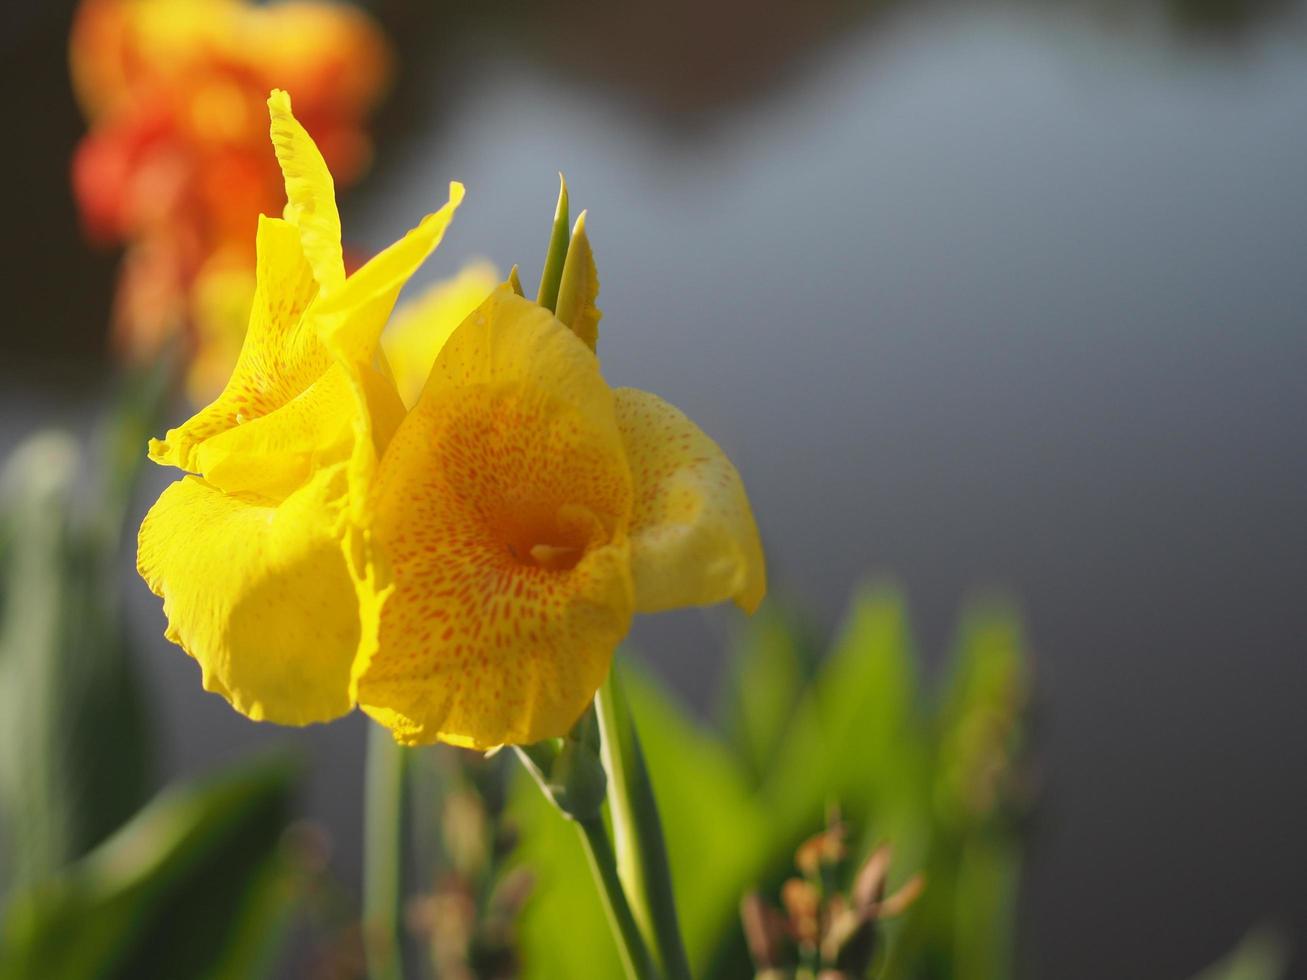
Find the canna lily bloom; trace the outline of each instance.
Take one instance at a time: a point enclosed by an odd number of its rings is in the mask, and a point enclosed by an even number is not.
[[[238,347],[243,321],[215,322],[213,313],[233,305],[247,309],[254,284],[251,234],[259,213],[276,213],[282,194],[280,174],[267,151],[264,100],[273,83],[294,89],[300,114],[340,183],[356,180],[370,159],[370,145],[361,125],[382,92],[390,70],[390,51],[373,21],[357,8],[314,0],[292,0],[264,5],[242,0],[82,0],[72,28],[70,60],[74,89],[91,128],[75,152],[72,171],[74,189],[85,228],[95,240],[127,245],[115,309],[115,339],[128,355],[151,355],[171,334],[183,329],[207,361],[191,380],[201,390],[215,371],[230,374],[232,334]],[[206,351],[206,336],[218,331],[220,344]]]
[[[362,591],[363,636],[358,696],[363,709],[408,744],[442,741],[477,748],[532,742],[566,733],[605,678],[613,651],[628,630],[632,614],[733,599],[748,612],[756,608],[765,589],[762,549],[739,475],[720,449],[682,413],[650,393],[608,387],[592,348],[550,312],[502,285],[453,333],[439,355],[418,403],[403,420],[382,457],[365,507],[372,588]]]
[[[564,735],[594,696],[634,613],[731,600],[752,612],[766,591],[761,544],[739,474],[718,447],[680,412],[650,393],[608,386],[595,355],[598,281],[581,221],[573,237],[555,312],[520,296],[515,277],[494,289],[454,330],[434,330],[438,353],[414,406],[406,412],[377,342],[399,288],[435,245],[462,193],[456,186],[450,204],[347,280],[340,271],[338,224],[329,173],[281,95],[273,94],[273,136],[287,182],[287,220],[263,219],[259,241],[260,283],[247,338],[233,376],[219,400],[150,448],[152,458],[193,472],[167,490],[142,525],[137,566],[164,603],[169,635],[201,663],[206,684],[250,717],[295,724],[335,717],[358,705],[406,745],[440,741],[481,748]]]
[[[346,278],[332,180],[317,147],[292,114],[288,95],[276,90],[269,100],[274,148],[286,180],[285,218],[260,218],[257,237],[257,284],[246,339],[230,379],[218,399],[149,447],[152,460],[191,473],[168,487],[143,521],[138,540],[138,570],[164,602],[168,638],[182,646],[202,667],[204,688],[220,693],[251,719],[298,725],[335,718],[352,709],[359,620],[355,588],[346,563],[351,483],[362,480],[405,412],[388,374],[376,357],[378,339],[401,287],[440,240],[464,192],[452,183],[449,203]]]

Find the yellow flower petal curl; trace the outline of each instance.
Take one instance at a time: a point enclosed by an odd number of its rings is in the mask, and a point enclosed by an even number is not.
[[[591,700],[629,623],[633,604],[626,530],[631,504],[630,477],[616,420],[614,400],[591,351],[547,311],[501,286],[463,323],[444,346],[417,405],[397,431],[378,468],[370,526],[378,592],[364,599],[363,669],[358,686],[359,704],[405,743],[444,741],[475,747],[531,742],[565,733]]]
[[[400,305],[382,336],[382,345],[395,377],[396,384],[406,405],[415,405],[438,353],[454,330],[480,305],[501,281],[493,263],[476,261],[464,266],[453,278],[436,282],[419,296]]]
[[[268,100],[271,120],[270,132],[273,145],[284,177],[287,197],[284,218],[299,229],[305,254],[321,287],[326,290],[337,286],[345,279],[341,241],[341,226],[335,199],[334,182],[318,147],[292,113],[290,96],[283,90],[273,90]]]
[[[151,440],[150,455],[155,462],[195,472],[200,470],[196,455],[199,446],[207,440],[251,420],[271,414],[307,390],[329,367],[332,359],[310,323],[305,322],[303,314],[317,296],[318,286],[303,250],[298,229],[282,219],[260,217],[257,235],[256,287],[246,337],[231,378],[217,399],[181,426],[168,432],[164,440]]]
[[[425,216],[420,223],[399,240],[372,258],[353,274],[339,289],[324,295],[314,307],[318,330],[323,340],[344,364],[370,364],[378,352],[381,335],[401,290],[411,276],[439,244],[465,194],[462,183],[450,182],[449,199],[439,210]]]
[[[342,465],[321,472],[279,504],[229,495],[190,475],[168,487],[147,515],[139,534],[138,570],[151,589],[163,599],[168,639],[182,646],[201,665],[205,689],[224,695],[239,712],[253,719],[300,725],[337,718],[352,709],[349,687],[351,666],[357,649],[359,626],[354,589],[339,544],[346,476]]]
[[[615,391],[618,421],[636,492],[631,531],[631,554],[636,609],[640,612],[653,612],[686,606],[709,605],[729,599],[751,614],[758,606],[766,590],[765,564],[756,524],[739,473],[719,447],[679,410],[651,393],[626,388]]]
[[[358,517],[379,458],[404,415],[404,409],[379,340],[404,285],[440,242],[464,196],[463,184],[450,182],[448,202],[350,276],[340,288],[320,298],[312,310],[320,337],[349,377],[355,393],[354,446],[350,470],[354,515]],[[359,542],[352,541],[350,547],[355,550]]]

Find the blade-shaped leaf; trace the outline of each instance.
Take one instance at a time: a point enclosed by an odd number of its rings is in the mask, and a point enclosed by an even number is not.
[[[150,757],[143,704],[116,608],[108,541],[76,511],[81,468],[81,447],[69,436],[46,433],[21,446],[5,465],[1,497],[10,535],[0,573],[0,804],[5,816],[8,877],[15,883],[31,883],[53,872],[101,841],[146,800]]]
[[[270,951],[285,921],[293,895],[277,847],[288,820],[295,771],[283,763],[263,763],[206,782],[168,790],[96,850],[58,874],[15,894],[5,914],[0,952],[0,980],[132,980],[149,976],[211,980],[245,980],[267,974]]]

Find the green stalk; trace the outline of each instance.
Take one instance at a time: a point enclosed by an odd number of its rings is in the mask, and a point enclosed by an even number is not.
[[[403,980],[404,974],[400,935],[400,911],[405,751],[382,725],[370,724],[369,728],[365,796],[365,866],[363,930],[369,980]]]
[[[667,980],[690,980],[690,970],[679,928],[666,849],[653,790],[632,717],[622,691],[615,663],[595,700],[601,734],[601,750],[607,777],[607,794],[615,837],[618,871],[640,930],[655,955]]]
[[[567,740],[548,740],[530,745],[515,746],[519,759],[547,798],[578,830],[628,980],[661,980],[632,912],[617,869],[617,864],[602,816],[603,771],[595,758],[590,765],[578,766],[559,761],[567,754],[581,751],[583,759],[590,750],[570,735]],[[586,721],[593,727],[592,715],[586,714],[572,734],[585,734]],[[588,770],[592,767],[599,781],[595,783]]]
[[[615,938],[627,977],[633,980],[659,980],[659,976],[639,928],[634,918],[618,873],[616,860],[602,818],[590,818],[576,823],[593,874],[598,885],[608,919]]]

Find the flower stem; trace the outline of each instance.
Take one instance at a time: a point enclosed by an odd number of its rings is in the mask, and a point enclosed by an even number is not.
[[[597,817],[576,822],[592,872],[599,887],[610,926],[614,934],[627,976],[633,980],[659,980],[659,976],[634,918],[618,873],[616,860],[602,818]]]
[[[680,934],[665,843],[652,785],[638,738],[614,665],[595,699],[601,733],[603,762],[608,777],[607,792],[615,838],[618,873],[641,931],[667,980],[691,980],[688,960]]]
[[[592,764],[601,781],[597,795],[591,797],[586,790],[590,785],[589,780],[576,781],[578,770],[575,766],[559,766],[560,750],[558,739],[532,744],[515,746],[517,755],[544,795],[577,829],[601,898],[628,980],[661,980],[641,932],[635,921],[618,872],[616,860],[602,816],[602,770],[596,757]],[[571,734],[583,734],[588,721],[593,727],[593,716],[587,713]],[[565,747],[570,742],[574,751],[581,743],[570,735],[562,743]]]
[[[400,904],[405,751],[383,726],[372,724],[369,728],[366,771],[365,814],[365,869],[363,930],[369,980],[403,980],[404,973],[400,937]]]

